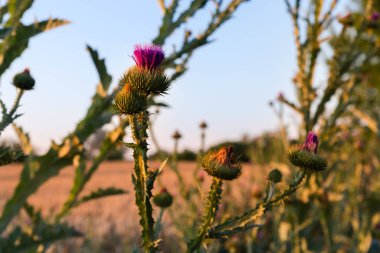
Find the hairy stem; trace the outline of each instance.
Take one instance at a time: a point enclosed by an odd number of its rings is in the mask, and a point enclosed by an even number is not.
[[[197,250],[201,245],[203,241],[206,237],[206,235],[212,224],[214,220],[217,213],[221,197],[222,189],[222,180],[215,177],[213,179],[209,192],[207,199],[207,206],[203,220],[201,226],[200,226],[196,237],[191,240],[188,244],[188,252],[193,252]]]
[[[150,201],[152,194],[150,188],[147,187],[148,179],[148,174],[147,155],[148,147],[147,143],[148,115],[147,111],[142,113],[129,116],[129,122],[131,127],[133,140],[135,144],[133,156],[135,162],[133,179],[136,201],[136,205],[138,206],[140,218],[140,224],[142,227],[142,235],[144,248],[146,252],[156,252],[156,246],[154,242],[154,221],[152,215],[153,210]]]
[[[295,178],[293,183],[291,183],[287,189],[280,193],[274,196],[269,200],[259,204],[253,209],[247,212],[240,216],[226,220],[225,222],[214,227],[208,231],[206,236],[209,238],[219,238],[227,236],[235,233],[239,231],[244,231],[253,227],[255,227],[255,225],[251,223],[263,215],[267,211],[278,204],[282,202],[289,196],[295,192],[303,181],[306,176],[306,172],[302,168]]]

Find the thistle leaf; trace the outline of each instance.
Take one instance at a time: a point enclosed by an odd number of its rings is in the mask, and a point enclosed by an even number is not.
[[[75,205],[76,206],[89,201],[94,200],[105,197],[119,195],[123,194],[127,194],[129,192],[122,189],[114,188],[115,187],[111,187],[107,188],[100,188],[95,191],[91,192],[89,195],[85,196],[78,201],[77,202]]]

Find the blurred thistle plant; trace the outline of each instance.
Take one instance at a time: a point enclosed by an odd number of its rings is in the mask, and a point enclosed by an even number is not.
[[[206,237],[208,230],[210,229],[215,218],[218,210],[221,198],[222,190],[222,186],[223,180],[232,180],[236,179],[240,176],[241,172],[241,165],[236,161],[234,156],[232,147],[223,147],[216,151],[212,151],[206,154],[203,159],[202,165],[207,173],[213,178],[207,198],[206,203],[206,208],[201,224],[197,233],[196,237],[191,240],[188,244],[188,252],[193,252],[197,250],[201,245],[203,241]]]
[[[24,91],[32,90],[35,84],[35,81],[30,74],[30,72],[28,68],[26,68],[23,72],[16,74],[13,79],[13,84],[16,88],[17,90],[17,94],[12,106],[10,110],[8,111],[4,103],[0,98],[0,104],[2,108],[2,120],[0,123],[0,133],[9,125],[14,122],[17,118],[21,116],[21,114],[15,114],[19,106],[20,102],[21,99],[24,93]]]
[[[207,239],[224,239],[236,233],[248,230],[257,226],[254,222],[275,206],[282,203],[298,189],[308,173],[304,168],[300,168],[293,181],[284,190],[280,191],[276,189],[275,185],[282,181],[283,177],[281,172],[277,169],[272,170],[268,176],[269,181],[266,190],[266,197],[252,209],[240,216],[232,217],[217,225],[213,225],[219,206],[221,198],[223,180],[235,180],[241,175],[242,169],[240,164],[236,158],[231,147],[223,147],[218,150],[208,152],[204,157],[202,161],[202,165],[207,173],[213,178],[206,201],[204,215],[197,233],[188,243],[187,252],[196,252]],[[310,135],[304,146],[306,149],[310,149],[312,152],[317,150],[318,140],[315,135]],[[255,198],[262,194],[256,193]]]
[[[379,18],[376,12],[380,8],[378,0],[349,1],[353,8],[347,15],[337,15],[339,1],[316,1],[284,0],[292,21],[296,50],[297,69],[293,81],[296,92],[296,98],[293,102],[286,98],[281,102],[299,115],[301,119],[298,133],[300,138],[304,138],[313,129],[318,129],[322,149],[326,151],[333,170],[327,170],[323,176],[328,183],[318,182],[322,178],[313,173],[327,167],[326,159],[305,145],[292,148],[288,155],[290,162],[311,174],[308,186],[299,197],[308,208],[306,211],[302,206],[293,206],[294,213],[303,214],[302,218],[285,221],[279,218],[277,222],[288,222],[294,229],[310,222],[302,231],[312,231],[318,224],[322,243],[316,243],[315,233],[294,233],[289,241],[296,252],[303,248],[313,251],[328,250],[338,251],[344,249],[368,251],[371,243],[370,234],[367,224],[373,214],[361,205],[367,194],[373,190],[374,185],[362,183],[369,180],[363,172],[363,165],[359,161],[363,158],[358,158],[358,150],[352,149],[353,145],[339,137],[341,131],[361,131],[367,128],[373,132],[373,139],[378,141],[379,117],[377,103],[378,85],[379,39]],[[324,62],[326,66],[327,80],[317,78],[319,65]],[[373,167],[373,159],[378,161],[376,152],[372,151],[366,161],[366,166]],[[342,232],[341,227],[352,227],[354,232],[349,234]],[[349,196],[333,201],[331,196]],[[338,207],[347,206],[344,211]],[[341,243],[343,238],[349,243]],[[343,219],[336,220],[337,215]],[[285,211],[285,215],[293,215]],[[312,217],[318,217],[314,222]]]

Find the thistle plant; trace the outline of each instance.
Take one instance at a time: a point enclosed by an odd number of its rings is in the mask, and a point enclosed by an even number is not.
[[[203,159],[202,164],[208,174],[213,177],[212,182],[208,195],[206,205],[206,209],[201,224],[197,233],[196,237],[191,240],[188,245],[188,252],[193,252],[198,249],[201,245],[206,236],[209,229],[210,229],[218,210],[221,198],[223,180],[232,180],[236,179],[240,176],[241,172],[241,165],[234,159],[236,159],[233,155],[233,150],[231,147],[225,148],[225,147],[217,151],[208,153]]]
[[[136,204],[138,206],[142,231],[143,246],[146,251],[153,252],[157,249],[158,243],[155,237],[154,228],[153,209],[150,200],[152,196],[152,188],[159,171],[150,171],[148,168],[148,158],[147,154],[148,150],[148,142],[147,144],[149,115],[147,111],[147,102],[149,97],[165,94],[170,84],[169,80],[160,65],[164,59],[164,53],[161,47],[154,45],[136,45],[133,55],[136,66],[128,70],[120,80],[121,88],[115,97],[114,102],[115,107],[121,115],[126,115],[130,124],[132,136],[134,143],[128,144],[134,151],[134,173],[132,177],[132,181],[134,185]]]
[[[323,176],[327,183],[319,182],[323,179],[313,173],[326,167],[326,160],[312,148],[305,145],[292,148],[288,157],[293,164],[302,167],[307,173],[311,173],[306,187],[298,197],[302,204],[293,208],[293,213],[303,213],[302,218],[294,218],[290,222],[279,218],[277,222],[285,222],[294,228],[303,227],[303,233],[293,233],[291,244],[296,251],[303,247],[309,250],[337,250],[350,247],[355,251],[360,246],[369,249],[370,233],[366,224],[373,214],[357,206],[365,196],[355,194],[363,190],[373,192],[373,185],[361,185],[352,190],[352,185],[360,185],[348,175],[356,174],[356,178],[365,178],[360,168],[362,164],[358,160],[357,150],[351,148],[352,143],[348,143],[343,135],[349,135],[366,132],[362,129],[367,127],[374,133],[373,138],[377,138],[379,122],[375,99],[379,82],[371,68],[379,61],[379,43],[378,12],[380,7],[378,1],[348,1],[353,7],[351,12],[339,13],[339,1],[314,1],[284,0],[292,21],[296,52],[296,73],[292,80],[296,91],[296,101],[291,101],[284,94],[279,101],[300,116],[299,137],[304,138],[313,129],[318,129],[323,148],[333,169],[326,171]],[[327,79],[318,80],[318,67],[322,64],[326,65]],[[356,233],[349,235],[343,229],[351,226],[356,227]],[[317,231],[323,243],[317,242],[312,230]],[[344,196],[348,194],[350,198],[335,199],[330,196]],[[353,243],[339,244],[343,238]],[[339,206],[346,206],[345,211],[340,210]],[[367,166],[373,166],[372,162],[367,161]],[[336,216],[347,218],[335,220]],[[354,203],[347,199],[357,199]],[[291,214],[285,210],[284,216]],[[367,217],[362,219],[357,217]]]
[[[125,194],[124,190],[112,188],[98,189],[88,195],[81,196],[82,191],[110,152],[118,145],[125,135],[124,129],[129,123],[129,116],[121,118],[119,122],[112,130],[108,131],[101,143],[99,153],[92,161],[86,162],[84,145],[96,131],[111,122],[113,116],[111,112],[112,102],[120,90],[110,90],[112,78],[108,72],[104,59],[100,58],[98,52],[89,46],[86,46],[99,76],[99,83],[92,98],[92,102],[85,114],[72,131],[59,142],[54,142],[45,154],[36,155],[30,142],[30,136],[20,127],[13,124],[15,132],[19,138],[21,147],[26,157],[20,179],[12,196],[7,200],[0,217],[0,252],[17,252],[21,249],[41,249],[46,250],[54,241],[72,236],[80,235],[60,222],[76,207],[90,200],[118,194]],[[164,104],[150,99],[161,92],[165,92],[170,81],[177,79],[187,71],[189,59],[197,49],[211,42],[212,35],[228,21],[245,0],[231,0],[223,4],[215,2],[212,6],[212,15],[206,27],[197,34],[187,28],[185,34],[185,40],[168,55],[160,65],[160,69],[172,69],[171,75],[165,81],[166,86],[158,87],[162,90],[154,88],[150,90],[144,90],[143,94],[133,92],[138,88],[145,89],[138,84],[152,84],[151,79],[145,79],[148,73],[155,78],[163,77],[162,73],[157,71],[157,65],[148,65],[143,61],[147,55],[138,54],[134,55],[135,60],[138,65],[144,65],[147,71],[138,68],[126,74],[125,78],[134,78],[138,87],[126,87],[124,91],[131,89],[132,99],[121,96],[120,104],[127,104],[126,100],[138,102],[131,107],[134,111],[138,107],[147,109],[151,105],[163,106]],[[24,14],[33,4],[33,0],[9,1],[1,5],[1,60],[0,75],[4,73],[11,64],[28,46],[29,40],[34,36],[46,31],[70,23],[66,20],[54,19],[37,21],[32,24],[24,24],[21,20]],[[27,199],[50,179],[58,175],[65,167],[74,165],[75,171],[72,187],[64,204],[56,215],[54,221],[48,224],[41,218],[38,231],[41,232],[40,226],[50,225],[51,230],[44,234],[35,231],[29,235],[24,234],[21,227],[10,227],[11,222],[19,215],[22,210],[29,210],[30,216],[37,216],[38,211],[32,212]],[[208,1],[200,0],[194,0],[187,6],[180,6],[177,0],[169,1],[160,0],[159,5],[163,13],[162,20],[158,33],[153,40],[156,44],[164,45],[177,29],[197,17],[197,13],[205,7]],[[155,178],[155,172],[147,174],[149,179]],[[155,58],[154,62],[158,63],[160,58]],[[151,180],[146,184],[151,188]],[[148,54],[155,57],[161,54]],[[147,96],[147,104],[144,103]],[[139,133],[144,132],[138,129]],[[5,234],[5,230],[10,232]]]
[[[14,100],[12,107],[8,110],[4,103],[0,98],[0,104],[2,108],[2,119],[0,123],[0,135],[4,129],[15,121],[22,114],[16,114],[16,112],[19,107],[21,99],[25,91],[32,90],[35,84],[35,81],[30,74],[29,68],[24,70],[24,71],[15,75],[13,79],[13,84],[16,88],[16,92],[17,94]],[[1,148],[1,155],[0,164],[3,165],[18,161],[23,157],[23,154],[18,153],[10,150],[6,148]]]
[[[257,203],[256,207],[244,213],[243,215],[230,218],[217,225],[213,225],[219,206],[222,195],[222,186],[224,180],[230,181],[238,178],[242,172],[242,168],[235,156],[231,147],[223,147],[216,151],[211,151],[206,154],[202,161],[202,166],[209,175],[212,176],[212,181],[206,201],[204,215],[197,232],[194,238],[189,241],[187,252],[196,252],[207,239],[211,239],[226,238],[236,233],[244,231],[259,226],[255,222],[267,212],[286,200],[295,193],[307,176],[320,171],[326,168],[327,164],[325,159],[316,154],[319,142],[317,137],[314,133],[310,133],[304,144],[298,147],[298,149],[289,151],[288,159],[293,164],[293,152],[307,152],[311,155],[302,156],[302,164],[296,159],[295,165],[299,170],[292,181],[284,190],[278,191],[276,185],[282,181],[283,177],[282,173],[277,169],[272,170],[268,176],[268,184],[266,190],[266,196],[261,202]],[[323,166],[316,169],[321,164],[315,156],[324,161]]]

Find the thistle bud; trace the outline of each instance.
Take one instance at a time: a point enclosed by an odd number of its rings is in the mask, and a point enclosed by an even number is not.
[[[159,68],[151,69],[135,67],[132,67],[125,73],[121,79],[121,83],[129,83],[133,88],[138,90],[148,95],[161,95],[166,93],[170,86],[170,81],[169,79],[162,69]]]
[[[23,72],[16,74],[13,79],[13,85],[18,88],[24,90],[29,90],[33,89],[34,85],[35,85],[35,81],[30,74],[30,71],[27,67]]]
[[[236,179],[240,176],[241,172],[241,165],[235,161],[235,157],[233,155],[233,147],[223,147],[216,151],[210,152],[204,156],[202,161],[202,165],[207,173],[211,176],[216,177],[220,179],[227,180],[232,180]]]
[[[282,175],[281,171],[277,169],[273,169],[269,174],[268,179],[272,182],[276,184],[277,183],[281,182],[282,180],[283,175]]]
[[[281,92],[279,92],[277,96],[277,100],[280,101],[284,101],[284,94]]]
[[[379,20],[380,18],[380,13],[376,11],[372,13],[370,19],[370,20],[375,22]]]
[[[339,18],[338,20],[342,25],[347,26],[352,26],[354,23],[353,17],[352,17],[351,13],[349,13],[344,16]]]
[[[131,88],[130,84],[125,84],[121,89],[115,96],[114,101],[114,106],[117,111],[121,114],[126,114],[124,115],[138,113],[143,111],[146,110],[147,106],[147,100],[146,96]]]
[[[319,144],[318,137],[312,132],[310,132],[307,137],[306,141],[303,145],[293,148],[289,151],[288,156],[289,161],[294,165],[301,168],[310,170],[315,172],[325,170],[327,167],[327,160],[323,157],[317,154],[318,144]]]
[[[182,136],[178,130],[176,130],[173,135],[172,138],[175,140],[179,140]]]
[[[379,27],[379,23],[378,22],[380,17],[380,13],[375,11],[375,12],[372,13],[368,19],[367,27],[370,29],[375,29]]]
[[[201,129],[206,129],[207,127],[207,123],[204,121],[202,121],[199,126]]]
[[[172,205],[173,199],[172,195],[168,192],[166,188],[163,188],[160,193],[159,193],[153,197],[153,201],[158,207],[165,208],[169,207]]]

